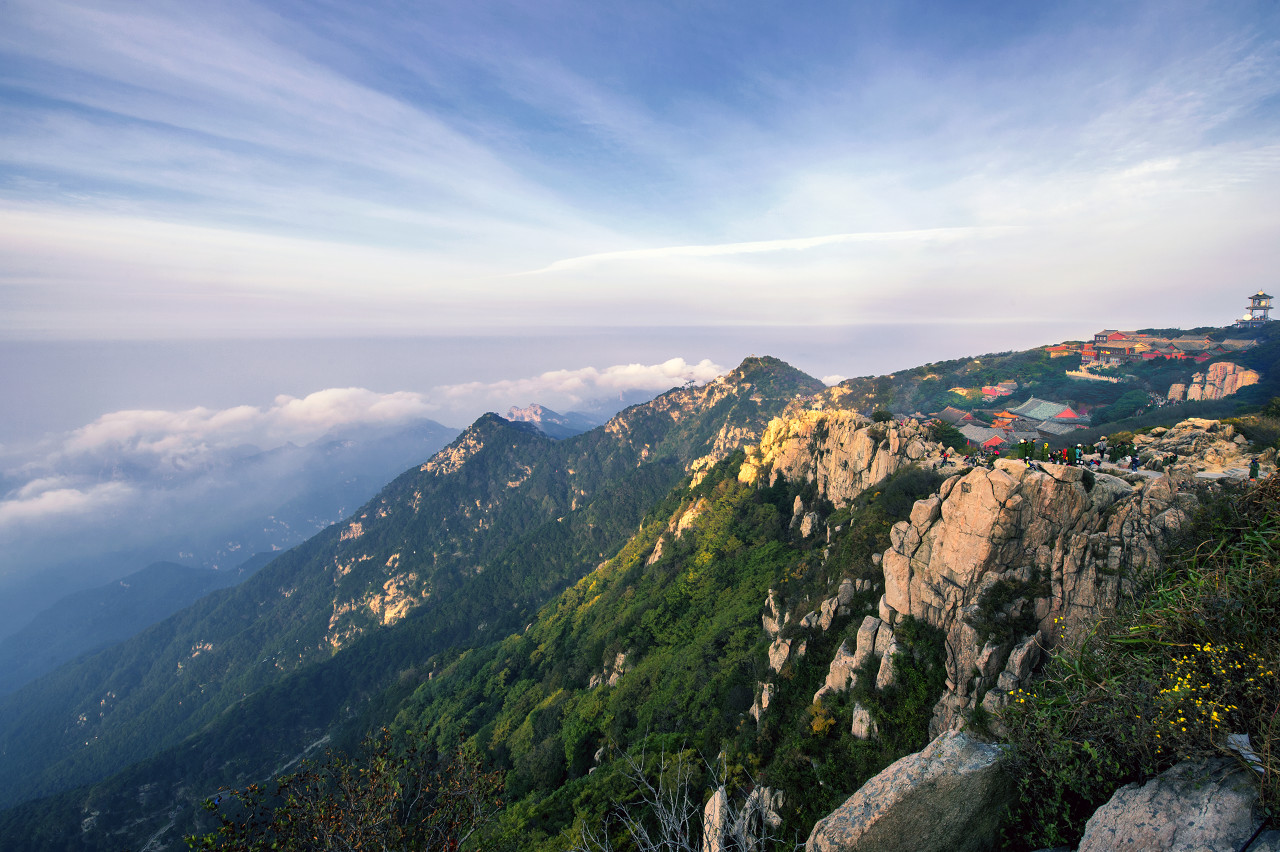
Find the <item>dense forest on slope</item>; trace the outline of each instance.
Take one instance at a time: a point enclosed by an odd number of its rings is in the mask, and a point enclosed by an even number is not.
[[[783,792],[784,835],[802,837],[811,824],[887,763],[924,745],[930,711],[942,688],[940,637],[926,627],[908,622],[901,627],[900,684],[880,692],[871,688],[875,672],[863,672],[862,688],[813,704],[812,695],[827,674],[826,660],[876,606],[878,590],[861,591],[828,629],[809,636],[808,653],[783,668],[774,702],[758,725],[749,715],[760,681],[769,677],[768,640],[759,620],[769,588],[799,610],[831,594],[841,581],[861,572],[865,536],[885,547],[890,524],[907,516],[915,499],[937,488],[938,476],[909,467],[854,504],[838,511],[814,496],[813,486],[781,480],[760,489],[738,482],[741,452],[715,466],[696,486],[677,488],[654,507],[620,553],[550,602],[527,628],[455,656],[401,704],[393,727],[404,741],[424,742],[445,755],[462,743],[505,772],[508,805],[480,841],[484,849],[562,850],[582,825],[602,825],[633,795],[623,753],[703,755],[708,770],[718,754],[732,784],[742,789],[763,783]],[[839,723],[855,700],[868,706],[882,733],[874,740],[858,739]],[[805,536],[792,521],[796,498],[813,505],[841,532]]]
[[[557,442],[529,427],[486,414],[430,463],[401,476],[345,524],[337,525],[276,560],[243,586],[215,594],[121,645],[64,667],[0,703],[0,745],[5,755],[3,799],[12,804],[99,779],[148,758],[118,782],[13,810],[0,825],[0,836],[31,836],[31,823],[68,830],[104,797],[120,805],[143,786],[151,790],[141,807],[105,807],[94,832],[74,838],[86,848],[109,848],[140,812],[161,823],[167,797],[259,776],[289,760],[339,722],[354,717],[409,678],[426,676],[430,656],[531,618],[537,606],[618,549],[650,507],[684,475],[685,465],[703,454],[731,449],[795,398],[813,393],[822,384],[774,359],[758,358],[705,387],[676,390],[624,412],[602,428]],[[206,751],[179,744],[194,734]],[[46,847],[67,849],[65,833]]]

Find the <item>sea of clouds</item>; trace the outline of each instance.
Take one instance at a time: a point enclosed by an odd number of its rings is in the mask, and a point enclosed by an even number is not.
[[[437,385],[427,391],[377,391],[361,387],[329,388],[298,396],[281,394],[268,404],[110,411],[79,427],[20,446],[0,447],[0,586],[14,603],[32,593],[45,603],[51,595],[106,582],[161,559],[222,569],[234,567],[257,551],[286,548],[351,513],[397,474],[429,457],[477,415],[537,401],[557,411],[587,411],[601,422],[620,408],[678,385],[707,382],[727,370],[709,360],[691,363],[677,357],[663,362],[554,370],[519,378]]]
[[[428,392],[380,392],[357,387],[323,389],[300,397],[280,395],[268,406],[241,405],[220,409],[197,407],[184,410],[125,410],[105,413],[92,422],[4,458],[4,492],[0,502],[0,531],[52,518],[82,516],[119,507],[141,491],[170,490],[210,475],[247,455],[286,445],[304,446],[325,437],[397,427],[440,416],[441,411],[504,409],[535,401],[563,411],[662,391],[688,382],[705,383],[726,371],[707,359],[694,364],[675,358],[656,364],[631,364],[548,371],[534,376],[488,382],[470,382],[439,386]]]

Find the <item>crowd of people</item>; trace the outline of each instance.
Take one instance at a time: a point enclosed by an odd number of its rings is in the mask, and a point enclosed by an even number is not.
[[[1101,436],[1095,444],[1068,446],[1053,451],[1047,442],[1040,443],[1030,440],[1021,440],[1012,447],[1008,457],[1025,461],[1030,467],[1034,461],[1084,467],[1100,468],[1104,461],[1136,471],[1143,466],[1133,442],[1108,443],[1106,436]],[[995,460],[1001,457],[999,449],[983,450],[960,457],[958,462],[968,466],[992,466]],[[943,448],[942,460],[945,465],[951,462],[951,450]],[[1160,459],[1162,466],[1177,460],[1176,453]]]
[[[1021,440],[1012,449],[1008,457],[1022,460],[1030,467],[1037,466],[1037,461],[1099,469],[1104,461],[1135,472],[1145,466],[1161,470],[1177,461],[1178,455],[1174,453],[1152,458],[1144,465],[1133,443],[1129,441],[1113,444],[1109,443],[1106,436],[1101,436],[1096,443],[1087,446],[1080,443],[1055,450],[1050,449],[1048,442],[1040,444],[1034,441]],[[956,462],[970,467],[977,466],[993,467],[995,460],[1001,457],[999,449],[989,451],[980,451],[959,457]],[[1260,471],[1260,460],[1255,456],[1249,463],[1249,481],[1256,481]],[[952,451],[944,447],[941,458],[944,465],[952,462]]]

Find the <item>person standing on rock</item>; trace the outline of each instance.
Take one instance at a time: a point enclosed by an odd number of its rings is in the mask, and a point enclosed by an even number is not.
[[[1106,458],[1107,446],[1107,439],[1105,435],[1101,435],[1096,443],[1096,447],[1099,458],[1099,465]]]
[[[1250,461],[1249,472],[1249,478],[1251,482],[1256,481],[1259,475],[1260,467],[1259,459],[1255,457]]]

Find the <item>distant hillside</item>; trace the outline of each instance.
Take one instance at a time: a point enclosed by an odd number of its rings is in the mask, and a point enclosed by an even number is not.
[[[1101,372],[1120,380],[1116,383],[1075,379],[1065,374],[1080,367],[1079,355],[1051,358],[1044,347],[1021,351],[993,352],[974,357],[929,363],[887,375],[847,379],[821,395],[828,404],[869,413],[878,408],[903,416],[934,413],[948,406],[966,410],[997,409],[1018,404],[1032,396],[1063,403],[1094,414],[1096,422],[1114,421],[1150,406],[1150,400],[1133,402],[1135,390],[1140,397],[1165,395],[1173,382],[1185,382],[1217,361],[1231,361],[1261,372],[1264,380],[1223,401],[1225,405],[1205,406],[1194,403],[1171,408],[1160,420],[1169,423],[1205,411],[1221,417],[1239,408],[1257,407],[1280,392],[1280,322],[1249,333],[1260,342],[1256,348],[1213,358],[1203,363],[1157,359]],[[1004,397],[983,397],[981,389],[1016,380],[1019,389]],[[1195,329],[1216,339],[1242,336],[1242,332],[1228,327],[1216,329]],[[1127,406],[1107,411],[1127,394],[1131,394]],[[1181,333],[1175,329],[1146,329],[1169,334]]]
[[[155,563],[108,585],[71,594],[34,616],[25,628],[0,640],[0,694],[6,694],[78,656],[100,650],[132,636],[149,626],[190,605],[211,591],[235,585],[251,576],[278,554],[266,553],[257,555],[236,568],[217,571],[165,562]]]

